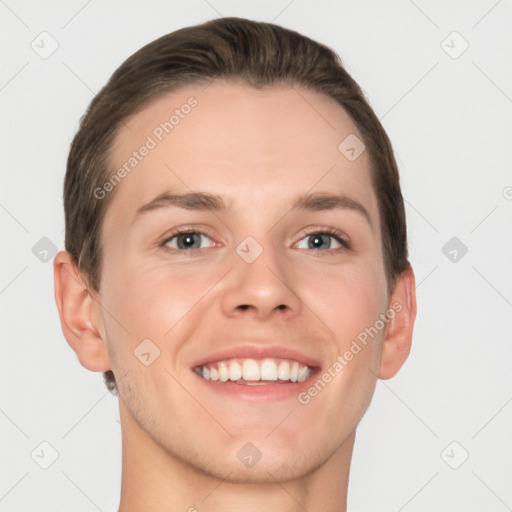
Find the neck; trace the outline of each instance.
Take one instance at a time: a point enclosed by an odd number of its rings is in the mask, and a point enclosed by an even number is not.
[[[122,426],[122,472],[120,512],[197,512],[204,510],[215,512],[240,512],[262,510],[269,512],[302,512],[306,510],[322,510],[326,512],[346,512],[347,493],[350,463],[355,439],[355,432],[323,463],[306,474],[293,480],[279,481],[271,477],[265,482],[252,483],[233,481],[234,472],[221,479],[206,473],[170,452],[154,441],[134,420],[125,409],[121,414]]]

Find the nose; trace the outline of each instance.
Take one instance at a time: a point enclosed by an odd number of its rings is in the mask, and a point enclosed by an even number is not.
[[[264,251],[253,261],[241,257],[242,252],[233,254],[234,268],[228,275],[222,299],[222,308],[225,315],[232,317],[250,315],[261,320],[277,315],[288,317],[294,316],[300,313],[302,307],[302,303],[295,290],[297,286],[297,276],[284,256],[269,243],[261,246]]]

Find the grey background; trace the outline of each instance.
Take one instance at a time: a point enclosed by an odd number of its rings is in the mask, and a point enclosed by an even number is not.
[[[416,272],[419,309],[411,356],[396,378],[379,382],[372,403],[358,430],[349,489],[349,511],[512,511],[512,340],[512,284],[511,259],[512,178],[509,149],[512,132],[512,1],[313,1],[297,0],[239,2],[223,0],[167,1],[30,1],[0,0],[1,78],[0,219],[3,239],[0,270],[2,343],[0,397],[1,460],[0,511],[116,511],[120,493],[121,451],[117,399],[106,392],[101,374],[83,369],[62,334],[53,295],[52,249],[63,249],[62,186],[68,147],[89,101],[123,60],[146,43],[172,30],[223,15],[270,21],[295,29],[334,48],[365,92],[392,139],[399,164],[407,209],[411,261]],[[52,462],[53,449],[59,456],[46,470],[40,466]],[[56,42],[59,46],[51,56],[45,55]]]

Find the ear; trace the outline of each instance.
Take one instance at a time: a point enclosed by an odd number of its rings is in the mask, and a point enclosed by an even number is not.
[[[382,350],[379,378],[384,379],[388,379],[395,376],[408,357],[411,348],[413,328],[417,310],[415,288],[415,277],[411,266],[409,265],[397,278],[395,288],[390,298],[389,309],[395,311],[395,316],[391,319],[387,325],[385,337]]]
[[[54,286],[55,298],[59,313],[63,333],[67,341],[76,354],[82,366],[92,371],[99,372],[104,372],[111,369],[107,348],[99,300],[99,295],[90,290],[77,268],[70,254],[65,251],[59,251],[54,259]]]

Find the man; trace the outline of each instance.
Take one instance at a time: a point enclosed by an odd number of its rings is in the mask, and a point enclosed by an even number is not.
[[[407,258],[405,214],[396,164],[385,132],[357,86],[331,50],[299,34],[274,25],[226,17],[177,31],[148,44],[123,63],[91,104],[72,143],[65,182],[66,248],[54,258],[55,294],[64,334],[84,368],[105,373],[107,386],[119,397],[123,452],[120,511],[244,511],[346,510],[348,478],[356,428],[371,400],[377,379],[393,377],[409,355],[416,310],[414,274]]]

